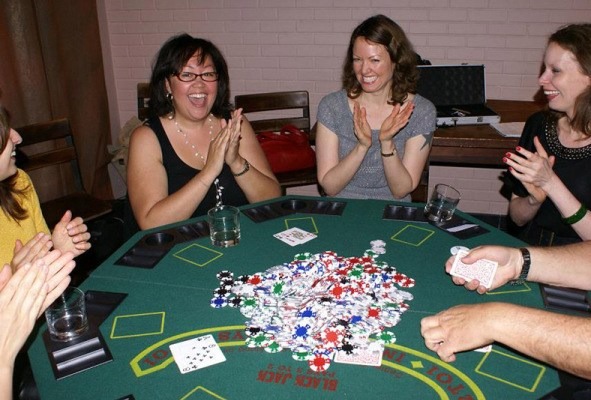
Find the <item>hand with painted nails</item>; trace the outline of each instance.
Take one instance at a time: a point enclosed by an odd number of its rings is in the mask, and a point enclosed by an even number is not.
[[[520,147],[516,147],[516,153],[508,153],[503,160],[509,167],[510,173],[522,183],[535,202],[541,203],[545,200],[553,182],[557,177],[553,170],[555,159],[554,155],[549,156],[544,148],[541,144],[537,135],[533,141],[537,152],[532,152]]]

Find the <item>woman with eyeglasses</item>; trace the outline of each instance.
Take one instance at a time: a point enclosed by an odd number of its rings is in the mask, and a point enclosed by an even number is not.
[[[133,132],[130,141],[127,177],[129,203],[140,229],[146,229],[206,214],[209,209],[215,206],[221,192],[221,200],[224,204],[238,206],[279,196],[281,191],[278,183],[248,121],[241,114],[241,109],[232,111],[230,102],[229,79],[227,65],[219,49],[209,41],[182,34],[169,39],[160,50],[154,63],[150,83],[150,118]]]

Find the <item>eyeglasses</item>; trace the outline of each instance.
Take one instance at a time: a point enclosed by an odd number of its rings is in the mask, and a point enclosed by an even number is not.
[[[188,72],[179,72],[181,73],[174,74],[180,81],[185,82],[190,82],[194,81],[199,77],[206,82],[213,82],[217,81],[219,77],[217,72],[207,72],[199,74]]]

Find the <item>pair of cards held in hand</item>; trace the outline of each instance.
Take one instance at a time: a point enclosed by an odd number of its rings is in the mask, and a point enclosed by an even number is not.
[[[454,262],[450,271],[450,274],[464,279],[467,281],[471,281],[474,279],[478,280],[480,284],[490,289],[491,288],[498,264],[497,262],[485,259],[480,259],[472,264],[466,264],[462,262],[462,258],[466,256],[468,252],[464,250],[459,250],[456,255]]]
[[[290,245],[290,246],[294,246],[305,243],[317,237],[318,236],[314,234],[297,227],[293,227],[281,232],[274,234],[273,236],[278,239]]]

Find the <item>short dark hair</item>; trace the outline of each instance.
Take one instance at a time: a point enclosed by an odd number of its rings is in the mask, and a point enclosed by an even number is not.
[[[409,92],[415,93],[418,80],[417,57],[412,45],[401,27],[389,18],[383,15],[376,15],[367,19],[357,26],[352,33],[343,68],[343,86],[350,98],[357,98],[361,93],[361,86],[356,77],[353,68],[353,48],[356,39],[361,37],[371,42],[383,45],[387,50],[391,60],[395,65],[395,69],[392,82],[390,104],[404,103]]]
[[[197,63],[202,64],[207,57],[211,58],[218,76],[216,98],[211,111],[213,115],[219,118],[228,118],[231,109],[228,68],[225,60],[220,50],[211,42],[205,39],[196,38],[184,33],[168,39],[160,49],[153,64],[150,82],[150,99],[149,106],[151,115],[162,116],[174,111],[172,103],[167,97],[166,80],[180,72],[189,59],[197,53],[199,58]]]
[[[586,23],[584,24],[572,24],[563,26],[549,37],[548,44],[555,43],[564,49],[571,52],[581,67],[581,72],[587,76],[591,76],[591,24]],[[586,90],[581,93],[576,100],[575,105],[575,113],[570,125],[576,130],[582,132],[588,136],[591,136],[591,86],[588,86]]]

